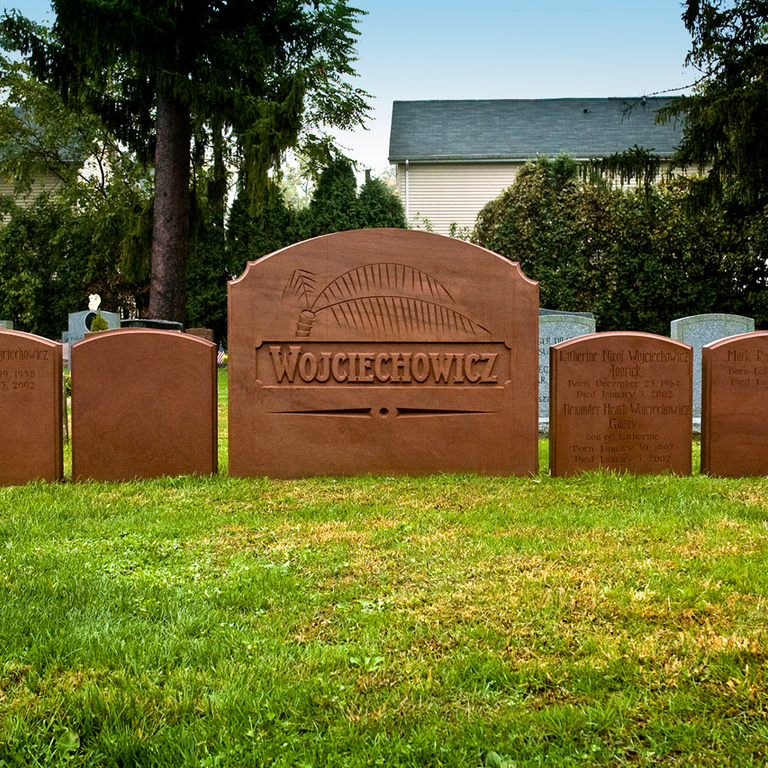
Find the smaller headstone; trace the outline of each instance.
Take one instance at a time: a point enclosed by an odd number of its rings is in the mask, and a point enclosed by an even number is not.
[[[705,346],[702,350],[702,410],[701,469],[704,473],[724,477],[768,476],[768,332],[760,331],[732,337]]]
[[[553,476],[566,476],[600,468],[642,474],[670,471],[676,474],[690,474],[692,460],[691,386],[692,350],[688,345],[659,336],[644,333],[610,332],[573,339],[553,346],[550,351],[551,394],[550,401],[550,467]]]
[[[582,317],[594,320],[594,313],[590,312],[577,312],[556,310],[540,308],[539,313],[540,317],[550,315],[561,315]]]
[[[674,339],[690,345],[693,349],[693,419],[697,428],[700,423],[701,415],[701,404],[702,382],[701,373],[702,355],[701,351],[703,346],[727,337],[752,332],[756,328],[753,318],[730,314],[713,313],[691,316],[673,320],[670,327],[670,336]]]
[[[548,431],[549,407],[549,350],[551,346],[573,338],[594,333],[596,328],[593,313],[571,313],[540,309],[539,326],[539,428],[540,432]]]
[[[0,330],[13,330],[14,326],[13,321],[5,320],[0,320]]]
[[[2,437],[2,460],[0,464],[0,485],[17,485],[40,479],[52,482],[63,478],[62,349],[60,344],[34,335],[10,330],[0,330],[0,433]]]
[[[137,318],[133,319],[126,319],[122,321],[121,328],[142,328],[184,332],[184,328],[183,324],[179,322],[147,318]]]
[[[211,474],[217,471],[217,401],[216,348],[214,344],[190,335],[153,329],[120,329],[107,333],[98,333],[73,346],[72,411],[72,456],[74,480],[92,479],[110,481],[190,474]]]
[[[214,332],[212,329],[202,328],[187,328],[185,333],[192,335],[205,339],[213,343],[214,341]]]
[[[86,333],[90,332],[92,323],[98,314],[96,311],[88,310],[69,314],[68,317],[68,323],[67,340],[70,346],[84,338]],[[121,319],[118,313],[102,311],[101,315],[107,322],[109,329],[115,329],[120,328]]]

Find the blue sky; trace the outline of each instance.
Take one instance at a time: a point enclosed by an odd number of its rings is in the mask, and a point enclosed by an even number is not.
[[[695,79],[695,70],[683,67],[690,40],[681,20],[682,8],[677,0],[385,0],[351,0],[351,4],[368,13],[360,20],[356,85],[371,94],[373,108],[367,131],[360,130],[337,137],[353,158],[378,173],[387,167],[391,108],[393,100],[592,97],[626,97],[646,95],[687,85]],[[19,11],[39,20],[53,20],[48,0],[15,0]]]

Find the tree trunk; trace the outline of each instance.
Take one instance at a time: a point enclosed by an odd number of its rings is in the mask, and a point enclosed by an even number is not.
[[[191,133],[189,111],[183,103],[165,93],[160,87],[157,96],[154,215],[149,312],[151,318],[184,322],[186,311],[186,268],[189,250],[190,193],[189,186]]]

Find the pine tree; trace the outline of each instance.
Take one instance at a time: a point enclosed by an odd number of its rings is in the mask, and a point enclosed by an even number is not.
[[[101,116],[118,138],[147,159],[154,159],[155,189],[150,314],[161,319],[184,320],[185,310],[185,276],[189,247],[190,193],[190,147],[193,133],[212,132],[218,137],[233,135],[242,157],[242,173],[251,192],[265,186],[268,171],[283,151],[302,142],[307,153],[327,146],[309,127],[324,125],[348,128],[361,124],[367,108],[366,95],[343,79],[353,75],[355,21],[360,12],[341,0],[286,0],[264,3],[253,0],[79,0],[53,0],[56,19],[50,41],[36,33],[36,26],[16,13],[6,14],[1,25],[5,40],[25,55],[36,77],[53,84],[68,100],[80,100]]]
[[[768,0],[685,0],[683,20],[692,37],[692,46],[687,61],[701,71],[701,79],[691,95],[680,97],[659,112],[662,119],[683,119],[684,133],[676,160],[682,166],[696,166],[708,172],[698,192],[703,200],[728,199],[746,210],[761,210],[768,202],[768,58]]]

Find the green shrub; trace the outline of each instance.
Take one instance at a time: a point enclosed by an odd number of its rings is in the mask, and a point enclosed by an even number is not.
[[[91,322],[90,331],[92,332],[96,332],[108,330],[109,328],[107,320],[99,312],[96,316]]]
[[[722,205],[696,210],[690,205],[688,180],[681,179],[647,188],[611,190],[606,183],[579,183],[574,162],[564,155],[553,159],[541,158],[524,166],[513,184],[479,213],[472,241],[518,262],[527,276],[540,282],[540,306],[558,310],[594,312],[599,330],[633,330],[668,335],[670,320],[688,315],[713,312],[736,313],[754,317],[758,326],[768,323],[766,256],[768,252],[768,213],[735,222]]]

